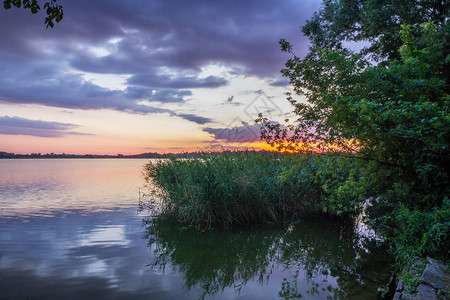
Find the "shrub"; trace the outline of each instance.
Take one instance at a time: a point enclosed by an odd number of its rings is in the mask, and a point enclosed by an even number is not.
[[[430,256],[444,259],[448,259],[450,228],[450,201],[446,196],[441,207],[436,207],[429,211],[424,211],[416,209],[410,209],[403,205],[398,209],[395,216],[396,226],[394,234],[392,239],[396,246],[396,257],[399,265],[406,265],[412,262],[417,257],[423,257]]]

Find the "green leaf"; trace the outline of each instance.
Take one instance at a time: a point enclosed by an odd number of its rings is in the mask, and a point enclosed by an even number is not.
[[[6,10],[11,8],[11,0],[7,1],[4,1],[3,3],[4,7]]]

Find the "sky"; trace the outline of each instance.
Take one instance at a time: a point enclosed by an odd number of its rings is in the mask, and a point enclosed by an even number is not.
[[[302,35],[300,28],[320,6],[320,0],[270,0],[218,1],[138,0],[122,1],[116,0],[76,1],[58,0],[64,8],[64,19],[53,28],[46,28],[44,24],[45,13],[31,14],[29,10],[20,9],[0,10],[0,124],[0,151],[17,153],[132,154],[151,152],[163,153],[241,147],[267,148],[264,142],[259,141],[259,128],[254,122],[259,112],[274,120],[283,120],[292,110],[284,94],[292,89],[280,72],[289,56],[281,51],[278,42],[282,37],[294,44],[295,55],[302,56],[308,51],[308,39]]]

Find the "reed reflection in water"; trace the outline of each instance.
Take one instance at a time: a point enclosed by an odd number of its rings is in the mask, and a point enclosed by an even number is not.
[[[248,283],[258,283],[262,290],[275,283],[278,287],[276,291],[267,290],[264,296],[279,297],[287,299],[375,299],[377,288],[389,281],[392,261],[390,256],[386,255],[386,247],[380,239],[366,237],[355,232],[356,226],[334,220],[321,218],[306,218],[297,224],[284,229],[268,229],[217,231],[203,233],[182,227],[171,217],[163,216],[145,220],[146,234],[150,247],[154,250],[155,258],[151,267],[164,271],[168,268],[183,275],[187,290],[200,288],[202,293],[199,297],[221,294],[224,290],[233,289],[239,294]]]

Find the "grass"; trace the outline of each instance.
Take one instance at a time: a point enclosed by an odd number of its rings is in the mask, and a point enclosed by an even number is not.
[[[321,155],[300,155],[247,151],[238,152],[206,153],[201,157],[193,159],[175,159],[154,161],[147,164],[145,170],[146,180],[155,188],[152,193],[154,199],[162,200],[163,212],[176,215],[181,222],[200,229],[208,229],[214,227],[225,227],[263,223],[282,223],[306,212],[327,212],[336,214],[353,211],[357,202],[345,201],[351,207],[347,209],[343,204],[340,211],[336,203],[336,197],[327,192],[327,186],[336,180],[335,176],[348,178],[349,174],[342,167],[340,173],[334,172],[336,158],[326,158]]]

